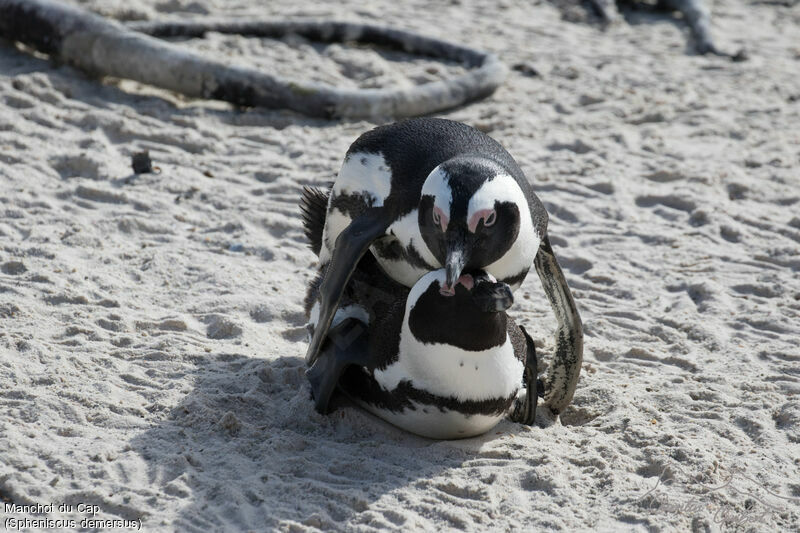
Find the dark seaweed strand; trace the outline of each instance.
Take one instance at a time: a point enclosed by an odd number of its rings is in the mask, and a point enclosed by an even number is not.
[[[248,69],[230,69],[228,76],[219,76],[208,91],[211,97],[235,102],[243,106],[285,107],[308,114],[327,118],[346,117],[356,118],[389,115],[400,117],[429,114],[489,96],[506,77],[506,68],[495,55],[467,47],[397,29],[358,23],[319,20],[267,21],[244,22],[217,20],[208,20],[203,22],[177,21],[163,23],[139,22],[128,24],[129,28],[152,36],[201,36],[208,31],[266,37],[279,37],[291,34],[298,34],[313,40],[328,42],[357,42],[394,48],[408,53],[457,62],[470,69],[467,73],[440,81],[427,83],[407,89],[396,88],[359,90],[342,90],[319,84],[289,81],[262,75],[257,80],[265,89],[252,84],[250,79],[243,83],[243,74],[253,79]]]
[[[339,23],[327,21],[265,21],[266,27],[284,28],[281,33],[296,33],[341,39],[392,44],[412,53],[425,54],[478,66],[463,74],[407,88],[399,87],[376,89],[345,89],[314,82],[289,80],[262,71],[208,59],[199,54],[132,29],[148,30],[148,24],[126,26],[93,14],[79,7],[46,0],[0,0],[0,35],[23,43],[94,76],[111,76],[133,80],[197,98],[215,98],[241,106],[257,106],[289,109],[311,116],[326,118],[367,118],[393,116],[397,117],[423,115],[455,107],[491,94],[505,79],[506,69],[496,56],[473,49],[402,31],[354,23]],[[239,23],[197,22],[208,30],[249,29]],[[180,21],[166,26],[181,26]],[[176,28],[172,34],[181,34]]]
[[[500,415],[509,410],[515,396],[504,398],[494,398],[483,400],[459,400],[453,396],[447,397],[439,396],[423,390],[415,388],[411,382],[407,380],[401,381],[396,388],[391,391],[384,389],[368,374],[360,367],[350,367],[343,375],[339,382],[340,387],[348,394],[364,401],[378,408],[399,412],[406,410],[416,410],[415,403],[436,408],[443,412],[450,410],[455,411],[468,415]]]
[[[56,24],[52,23],[48,17],[41,13],[37,6],[24,3],[14,3],[4,7],[0,17],[0,37],[12,41],[17,41],[25,43],[46,54],[56,54],[60,51],[65,32]],[[70,8],[65,6],[65,10]]]
[[[206,32],[215,32],[265,38],[279,38],[294,34],[318,42],[355,42],[386,47],[409,53],[454,61],[472,68],[483,66],[487,56],[479,51],[438,40],[419,36],[412,33],[387,27],[352,22],[311,20],[289,20],[283,21],[269,20],[248,22],[212,19],[203,21],[134,22],[127,25],[134,30],[156,37],[203,37]]]

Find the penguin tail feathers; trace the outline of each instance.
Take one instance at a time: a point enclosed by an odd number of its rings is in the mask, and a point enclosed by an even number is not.
[[[303,222],[304,232],[312,250],[318,257],[322,244],[322,238],[330,192],[321,188],[304,186],[300,206]]]

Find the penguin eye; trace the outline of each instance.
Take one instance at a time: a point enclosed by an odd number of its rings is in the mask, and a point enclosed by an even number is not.
[[[441,221],[439,213],[434,209],[432,212],[433,221],[435,225],[439,226]]]
[[[496,222],[497,216],[495,211],[492,211],[484,220],[484,226],[487,227],[491,226]]]

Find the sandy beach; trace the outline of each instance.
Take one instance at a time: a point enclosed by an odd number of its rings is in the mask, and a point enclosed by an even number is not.
[[[329,417],[314,412],[303,360],[307,344],[302,297],[316,265],[302,231],[298,202],[303,187],[331,183],[352,140],[389,117],[368,121],[324,121],[281,110],[237,109],[225,103],[194,100],[126,80],[99,80],[0,40],[0,505],[5,527],[14,531],[17,519],[66,521],[22,530],[65,530],[222,531],[797,531],[800,527],[800,4],[746,0],[710,0],[714,37],[724,50],[747,49],[748,61],[694,55],[681,18],[635,10],[605,30],[582,3],[569,1],[340,2],[226,0],[90,0],[73,3],[122,21],[216,16],[252,18],[310,16],[389,24],[496,53],[511,69],[506,83],[490,98],[438,115],[475,126],[502,143],[532,180],[550,215],[549,235],[575,297],[585,326],[584,366],[573,403],[554,425],[529,427],[505,421],[481,438],[435,442],[403,432],[342,400]],[[179,43],[215,58],[351,88],[418,84],[458,72],[461,66],[341,44],[323,45],[297,37],[275,40],[215,34]],[[510,314],[529,331],[545,364],[553,351],[555,320],[535,273],[520,288]],[[147,149],[158,172],[134,175],[130,156]],[[53,505],[37,514],[11,512],[14,506]]]

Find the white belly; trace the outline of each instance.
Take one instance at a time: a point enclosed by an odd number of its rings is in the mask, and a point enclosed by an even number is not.
[[[376,370],[374,376],[377,382],[386,390],[394,390],[402,380],[410,381],[415,387],[443,397],[452,397],[460,401],[471,400],[478,401],[513,396],[521,385],[524,367],[523,363],[515,357],[512,345],[507,335],[503,345],[482,351],[467,351],[454,346],[441,344],[424,344],[419,342],[412,336],[406,319],[402,328],[398,361],[383,370]]]
[[[515,397],[521,385],[524,370],[523,363],[514,356],[513,348],[508,337],[504,345],[480,352],[471,352],[449,345],[420,343],[411,337],[407,321],[402,330],[398,361],[383,370],[376,370],[373,374],[374,379],[386,391],[394,391],[402,381],[409,381],[413,387],[443,398],[451,398],[460,402],[489,400]],[[466,414],[454,409],[443,409],[436,405],[411,402],[414,407],[396,411],[389,410],[356,400],[362,406],[374,414],[403,429],[429,438],[450,439],[470,437],[484,433],[496,425],[507,413],[477,414]]]

